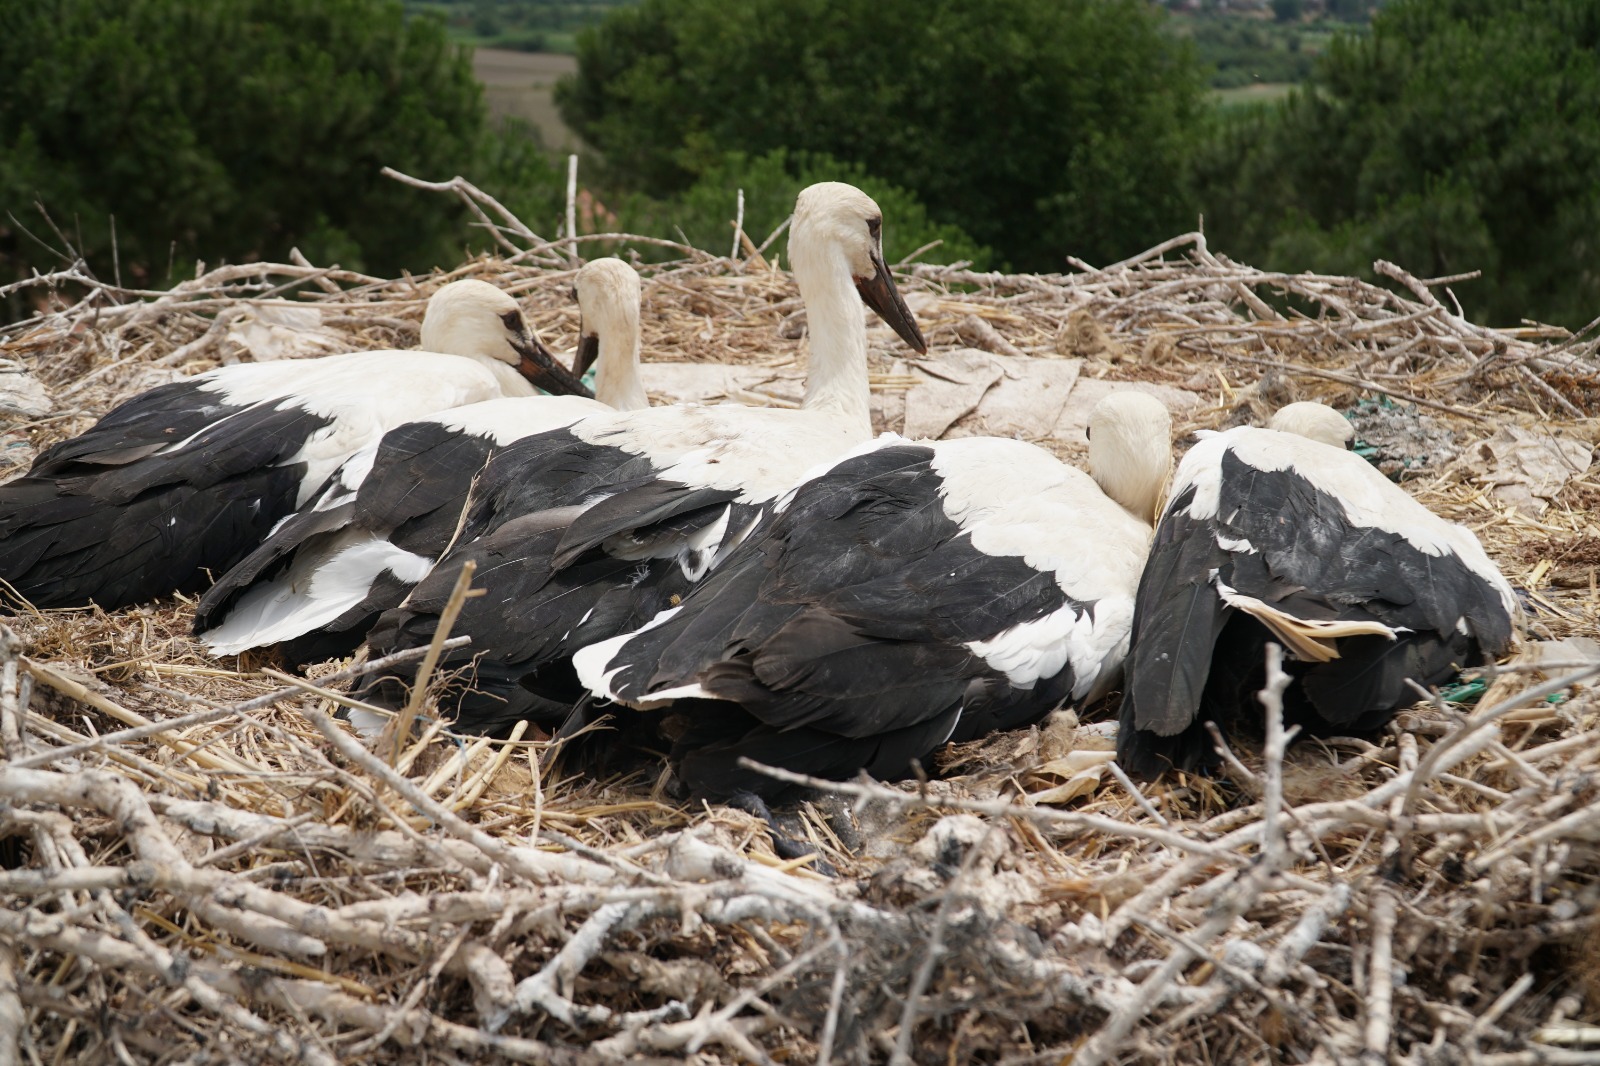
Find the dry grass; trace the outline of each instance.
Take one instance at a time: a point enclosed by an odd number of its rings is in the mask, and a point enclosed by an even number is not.
[[[948,753],[950,777],[917,786],[845,785],[795,814],[827,870],[776,858],[763,825],[740,811],[665,803],[647,770],[617,781],[550,775],[540,742],[452,738],[435,722],[395,760],[368,754],[332,718],[342,680],[307,683],[212,659],[188,636],[189,603],[170,601],[108,615],[91,609],[15,617],[0,668],[0,1062],[594,1062],[623,1060],[1166,1063],[1599,1063],[1600,724],[1589,687],[1559,664],[1544,667],[1566,701],[1547,703],[1532,668],[1503,674],[1477,709],[1421,703],[1382,738],[1277,749],[1243,741],[1227,782],[1178,779],[1131,792],[1104,770],[1103,739],[1067,720]],[[918,265],[904,284],[933,346],[1002,342],[1033,356],[1086,357],[1085,375],[1163,382],[1204,396],[1191,429],[1253,419],[1288,399],[1417,401],[1465,448],[1507,422],[1595,438],[1593,344],[1484,330],[1463,321],[1398,270],[1403,296],[1350,279],[1266,275],[1213,255],[1191,234],[1124,265],[1061,276],[992,276]],[[7,330],[2,347],[51,387],[58,413],[8,430],[16,463],[168,373],[193,373],[239,355],[215,323],[266,299],[322,309],[322,327],[355,349],[413,344],[425,296],[449,278],[476,275],[516,293],[549,343],[570,347],[577,323],[565,260],[547,243],[520,260],[480,258],[449,274],[389,281],[299,265],[216,269],[168,294],[132,294],[64,275],[36,288],[41,315]],[[1406,486],[1437,511],[1471,526],[1529,599],[1533,636],[1593,635],[1600,608],[1594,474],[1576,479],[1535,519],[1503,505],[1466,462],[1415,471]],[[648,271],[644,328],[650,358],[783,364],[802,359],[792,278],[764,261],[698,255]]]

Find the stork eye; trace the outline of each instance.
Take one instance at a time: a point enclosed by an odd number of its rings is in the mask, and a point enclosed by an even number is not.
[[[1086,427],[1085,432],[1086,436],[1086,440],[1092,440],[1092,427]]]
[[[579,300],[579,293],[577,287],[573,286],[570,291],[570,297],[575,301]]]
[[[507,312],[501,316],[504,324],[508,330],[519,333],[523,332],[524,327],[522,317],[520,311],[514,310]]]
[[[867,225],[870,235],[875,239],[880,239],[882,223],[881,216],[867,219]]]

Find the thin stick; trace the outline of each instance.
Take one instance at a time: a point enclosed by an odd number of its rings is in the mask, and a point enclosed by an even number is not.
[[[122,279],[120,267],[120,257],[115,214],[110,214],[109,218],[110,226],[110,236],[112,248],[113,260],[114,282],[119,289],[122,285]]]
[[[0,942],[0,1066],[22,1066],[21,1037],[25,1027],[26,1017],[20,998],[17,971],[18,960],[15,946],[11,943]]]
[[[1388,1063],[1393,1021],[1393,942],[1398,904],[1392,888],[1381,881],[1376,889],[1372,910],[1372,951],[1369,971],[1363,1051],[1361,1058],[1362,1066],[1384,1066]]]
[[[566,232],[565,236],[568,243],[567,253],[569,260],[574,267],[581,264],[577,249],[576,210],[578,155],[574,153],[569,155],[566,192],[565,215]]]
[[[744,239],[743,225],[745,210],[745,201],[744,192],[741,187],[737,192],[737,199],[736,218],[734,222],[734,233],[732,247],[729,254],[730,261],[738,262],[740,249]]]
[[[22,723],[27,707],[23,697],[24,678],[21,674],[21,642],[11,629],[0,623],[0,754],[9,760],[20,759],[26,752]]]
[[[1275,869],[1283,866],[1285,839],[1282,829],[1283,791],[1283,761],[1289,737],[1283,727],[1283,695],[1291,679],[1283,669],[1283,648],[1275,643],[1268,643],[1266,649],[1266,685],[1259,695],[1264,710],[1265,726],[1264,756],[1266,765],[1263,793],[1263,821],[1264,825],[1263,854],[1265,864]]]
[[[1105,764],[1112,774],[1141,809],[1155,821],[1164,828],[1170,828],[1170,824],[1154,805],[1147,798],[1137,786],[1118,765],[1114,759]]]
[[[1386,395],[1406,402],[1447,412],[1463,418],[1481,422],[1490,421],[1489,416],[1399,390],[1391,389],[1362,378],[1293,363],[1259,359],[1229,353],[1225,356],[1229,360],[1323,378]]]
[[[443,647],[469,593],[472,578],[476,570],[476,561],[466,560],[462,565],[449,599],[441,613],[435,633],[417,673],[410,698],[398,717],[390,762],[392,766],[399,762],[405,739],[409,737],[414,723],[422,708],[432,674],[442,653]]]

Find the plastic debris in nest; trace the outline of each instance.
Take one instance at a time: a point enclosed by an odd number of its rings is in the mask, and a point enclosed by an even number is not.
[[[43,384],[19,363],[9,360],[0,360],[0,427],[7,427],[8,431],[0,432],[0,480],[30,463],[34,455],[33,443],[24,427],[27,423],[49,416],[54,409],[54,402]]]
[[[1453,432],[1442,421],[1423,413],[1414,405],[1397,404],[1387,396],[1376,399],[1362,399],[1344,414],[1357,431],[1353,450],[1371,463],[1392,480],[1399,481],[1442,468],[1457,457],[1460,451]]]
[[[1492,680],[1486,675],[1461,680],[1438,690],[1439,698],[1447,703],[1458,705],[1480,704],[1487,693],[1494,691],[1497,699],[1503,698],[1512,691],[1549,678],[1554,668],[1567,668],[1600,658],[1600,643],[1589,637],[1570,637],[1558,640],[1526,642],[1512,661],[1513,666],[1540,666],[1540,670],[1504,674]],[[1557,692],[1543,698],[1543,705],[1557,705],[1570,700],[1569,693]]]
[[[48,416],[54,409],[54,403],[45,386],[29,373],[22,364],[9,360],[0,360],[0,422],[17,421],[28,421]]]
[[[1577,668],[1600,662],[1600,643],[1588,636],[1570,636],[1554,640],[1530,640],[1522,643],[1506,669],[1491,677],[1486,677],[1473,684],[1483,686],[1478,693],[1479,702],[1485,706],[1494,705],[1528,689]],[[1592,698],[1578,699],[1582,694],[1593,689],[1591,680],[1564,692],[1553,693],[1513,711],[1502,719],[1503,726],[1517,725],[1534,728],[1556,725],[1563,714],[1582,713],[1585,706],[1592,706]]]
[[[1476,470],[1473,480],[1490,485],[1496,497],[1530,517],[1541,516],[1569,481],[1587,472],[1592,462],[1592,447],[1588,442],[1548,430],[1534,430],[1512,425],[1501,425],[1491,437],[1474,445],[1467,457]]]
[[[262,303],[241,308],[228,325],[226,338],[249,352],[252,361],[259,362],[286,359],[310,358],[349,350],[344,338],[323,328],[322,310],[314,306],[284,306]],[[223,361],[232,362],[231,355]]]

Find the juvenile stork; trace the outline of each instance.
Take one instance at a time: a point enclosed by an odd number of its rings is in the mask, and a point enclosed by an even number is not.
[[[473,497],[460,547],[446,555],[403,606],[382,616],[369,641],[379,654],[429,643],[463,560],[473,559],[484,596],[468,600],[453,632],[471,635],[472,645],[449,658],[449,666],[472,664],[474,691],[465,692],[453,709],[460,730],[491,733],[527,716],[561,719],[577,694],[568,659],[575,647],[634,627],[704,574],[807,469],[871,439],[864,302],[919,353],[927,347],[893,281],[881,251],[881,210],[866,194],[844,183],[820,183],[800,192],[791,228],[790,259],[811,329],[806,393],[800,410],[688,404],[599,416],[514,443],[492,461]],[[365,698],[397,704],[407,677],[377,678]],[[538,697],[519,683],[538,673]]]
[[[943,743],[1033,723],[1061,705],[1095,699],[1115,682],[1128,648],[1137,585],[1160,492],[1171,469],[1171,419],[1163,404],[1144,393],[1111,393],[1091,413],[1089,477],[1034,445],[1009,439],[975,438],[916,443],[886,437],[802,484],[779,503],[772,518],[683,600],[639,630],[584,648],[574,656],[578,677],[593,696],[638,708],[675,707],[658,715],[677,781],[695,795],[721,799],[747,792],[772,797],[786,786],[738,764],[740,757],[827,778],[905,776]],[[566,731],[587,717],[581,708]]]
[[[1246,427],[1205,435],[1180,462],[1139,588],[1127,683],[1120,713],[1118,760],[1128,771],[1151,777],[1168,768],[1193,770],[1215,766],[1219,760],[1204,724],[1211,720],[1226,732],[1244,720],[1259,720],[1265,644],[1277,641],[1292,660],[1286,667],[1294,680],[1285,694],[1285,721],[1315,736],[1373,732],[1417,697],[1407,681],[1430,687],[1508,648],[1516,606],[1512,590],[1470,530],[1434,515],[1356,454],[1340,450],[1349,438],[1349,425],[1333,410],[1299,403],[1278,413],[1269,429]]]
[[[423,350],[362,352],[305,360],[230,365],[150,390],[118,406],[83,434],[54,445],[38,456],[27,474],[0,487],[0,579],[38,608],[99,604],[108,610],[171,593],[197,591],[253,550],[278,522],[303,505],[341,463],[393,427],[437,411],[498,397],[533,395],[536,387],[586,395],[588,391],[542,348],[527,329],[515,300],[487,283],[468,279],[444,286],[429,300],[422,328]]]
[[[207,591],[197,609],[193,627],[214,654],[227,655],[274,644],[296,665],[346,654],[358,647],[381,611],[399,604],[451,543],[472,482],[495,452],[520,438],[561,427],[601,411],[642,409],[649,405],[639,372],[640,281],[636,270],[614,257],[590,261],[577,272],[574,289],[582,316],[573,375],[595,368],[595,399],[569,395],[503,398],[455,408],[397,427],[346,461],[304,509],[278,527],[266,541]]]

